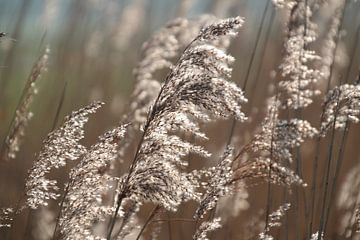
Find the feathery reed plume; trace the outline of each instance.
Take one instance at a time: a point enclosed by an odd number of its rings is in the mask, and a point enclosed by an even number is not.
[[[259,239],[264,240],[270,240],[274,239],[269,233],[271,229],[272,228],[281,226],[281,219],[290,208],[290,203],[286,203],[282,205],[275,211],[268,216],[269,217],[269,221],[265,230],[265,231],[259,234]]]
[[[311,87],[315,83],[321,78],[322,73],[318,70],[310,66],[311,63],[320,60],[320,58],[313,50],[309,50],[307,46],[316,40],[317,36],[315,30],[317,26],[311,21],[312,11],[306,1],[273,1],[275,5],[282,8],[283,7],[290,11],[290,16],[287,29],[287,39],[285,43],[285,53],[280,68],[284,80],[279,82],[280,97],[283,103],[284,107],[295,109],[304,108],[313,102],[312,98],[320,93],[320,91]]]
[[[163,28],[154,34],[148,41],[143,44],[142,51],[143,58],[134,70],[135,79],[136,81],[135,88],[132,94],[132,100],[129,111],[124,117],[126,122],[132,122],[127,131],[127,141],[121,143],[119,150],[119,156],[123,155],[126,147],[131,143],[131,137],[134,131],[138,131],[139,127],[145,124],[147,113],[159,93],[161,87],[160,80],[155,78],[155,73],[160,70],[171,69],[174,67],[173,60],[180,57],[181,51],[188,46],[191,42],[198,34],[202,27],[210,22],[220,21],[212,15],[203,15],[193,20],[189,20],[180,18],[171,21]],[[230,43],[230,36],[223,36],[223,37],[207,41],[207,43],[222,49],[226,50]]]
[[[84,126],[88,119],[88,115],[96,112],[96,110],[104,104],[100,102],[95,102],[77,111],[66,117],[64,122],[61,127],[49,134],[43,144],[42,149],[32,167],[29,171],[26,183],[25,191],[26,195],[26,205],[31,208],[34,209],[41,205],[47,205],[47,201],[50,199],[55,199],[59,196],[56,192],[58,189],[56,180],[49,180],[46,176],[52,169],[57,168],[64,167],[67,160],[75,160],[77,159],[86,152],[86,148],[79,143],[80,140],[84,138]]]
[[[332,129],[331,138],[331,142],[329,147],[328,162],[326,168],[323,183],[324,181],[324,193],[323,202],[320,221],[320,227],[319,231],[325,234],[326,230],[327,218],[330,211],[331,198],[328,204],[327,211],[325,211],[327,198],[328,198],[328,187],[329,183],[330,171],[331,164],[333,151],[332,150],[334,144],[335,132],[336,129],[345,129],[350,121],[355,122],[359,121],[358,115],[360,114],[360,85],[352,85],[344,84],[337,87],[333,90],[328,93],[325,99],[323,117],[321,124],[321,136],[325,136],[328,129]],[[332,194],[332,189],[329,193]]]
[[[210,15],[204,15],[193,20],[188,20],[183,18],[179,18],[168,22],[166,26],[153,34],[150,39],[143,44],[142,49],[143,58],[137,65],[133,72],[135,77],[135,86],[131,98],[131,102],[128,113],[123,118],[125,122],[132,122],[127,131],[127,141],[122,143],[119,151],[120,157],[124,152],[126,147],[131,143],[130,139],[134,131],[138,130],[140,126],[144,125],[146,121],[148,111],[159,93],[161,86],[161,80],[156,78],[155,73],[161,70],[169,70],[174,67],[173,60],[180,57],[181,53],[197,35],[202,27],[210,22],[214,22],[218,19]],[[210,43],[224,50],[229,46],[229,39],[224,37]]]
[[[133,128],[143,124],[146,120],[148,110],[160,91],[161,85],[161,81],[154,76],[157,71],[174,67],[173,59],[180,56],[181,52],[197,35],[200,30],[204,25],[217,20],[215,17],[208,15],[204,15],[196,19],[190,20],[180,18],[170,21],[166,26],[157,32],[147,41],[142,45],[142,53],[143,57],[134,70],[135,80],[136,81],[135,88],[132,94],[132,99],[129,112],[125,118],[128,122],[130,119],[133,123]],[[224,38],[213,42],[211,44],[223,49],[226,49],[229,44],[228,39]]]
[[[69,189],[66,194],[61,216],[59,222],[59,226],[61,233],[61,239],[97,239],[91,232],[94,223],[104,220],[106,216],[111,214],[113,211],[112,207],[101,206],[101,194],[110,189],[109,182],[117,180],[105,173],[106,168],[110,166],[110,162],[115,160],[117,156],[117,149],[118,143],[123,137],[127,126],[121,126],[107,132],[99,137],[99,141],[90,148],[83,157],[78,165],[71,170],[70,176]]]
[[[233,160],[232,157],[233,148],[228,147],[225,151],[220,162],[219,161],[218,165],[207,170],[203,170],[203,175],[208,178],[208,181],[203,182],[202,186],[204,187],[206,191],[202,198],[196,211],[194,217],[196,219],[202,218],[207,212],[215,207],[220,197],[227,195],[232,189],[231,183],[233,176],[231,166]]]
[[[163,28],[154,34],[148,41],[143,44],[142,51],[143,59],[139,62],[137,67],[134,69],[134,73],[136,81],[135,88],[132,94],[133,101],[131,103],[130,108],[130,112],[126,117],[126,119],[131,119],[136,124],[143,124],[146,120],[146,115],[151,104],[156,98],[161,88],[160,81],[156,80],[154,76],[153,76],[156,71],[169,68],[173,66],[171,59],[178,55],[182,44],[178,39],[180,34],[188,25],[188,21],[185,19],[177,19],[170,22]]]
[[[233,181],[256,179],[262,179],[271,183],[286,186],[290,186],[294,184],[306,187],[308,185],[295,173],[290,169],[281,165],[281,164],[275,162],[269,158],[259,158],[254,161],[242,164],[234,170],[234,177]]]
[[[209,240],[209,238],[207,238],[207,234],[210,232],[214,231],[219,228],[221,227],[220,220],[222,219],[218,218],[215,218],[211,221],[206,221],[202,223],[196,232],[193,237],[193,240]]]
[[[277,97],[271,97],[268,102],[268,113],[262,124],[261,132],[255,136],[250,148],[249,150],[262,156],[267,156],[272,155],[273,160],[279,163],[292,163],[292,158],[291,149],[300,145],[307,138],[312,138],[317,134],[317,130],[310,125],[310,123],[304,120],[297,119],[283,120],[279,119],[279,108],[281,103]]]
[[[243,21],[239,18],[233,18],[210,26],[202,30],[195,40],[199,45],[189,47],[184,53],[177,64],[168,76],[159,96],[149,115],[144,134],[144,139],[138,154],[133,172],[129,176],[129,189],[135,196],[158,203],[169,209],[175,209],[182,199],[184,194],[191,198],[197,198],[197,194],[194,195],[193,183],[179,172],[174,169],[187,163],[181,161],[181,157],[193,152],[204,156],[208,156],[207,152],[200,147],[183,141],[178,137],[169,133],[178,131],[191,133],[199,137],[205,137],[195,120],[209,121],[210,114],[214,117],[227,117],[233,114],[241,120],[245,119],[239,104],[246,101],[240,89],[236,85],[223,80],[230,76],[231,70],[228,66],[234,59],[215,47],[206,44],[206,40],[212,40],[221,36],[234,33],[234,29],[240,26]],[[153,179],[145,178],[145,176],[153,176]]]
[[[222,160],[216,167],[204,171],[205,176],[211,176],[211,178],[207,183],[207,190],[195,214],[194,218],[201,218],[206,212],[214,207],[219,197],[223,196],[231,191],[230,185],[238,181],[251,179],[262,178],[276,184],[288,186],[295,184],[306,186],[302,179],[291,170],[280,165],[285,162],[291,162],[292,156],[290,150],[296,146],[298,146],[303,142],[305,138],[312,137],[317,133],[316,129],[311,127],[307,121],[292,119],[288,121],[278,119],[278,108],[280,103],[274,99],[271,99],[269,105],[269,112],[262,126],[262,131],[254,137],[253,141],[246,146],[241,154],[246,153],[250,156],[248,161],[241,163],[238,167],[231,168],[233,162],[232,155],[226,151]]]
[[[344,129],[348,120],[355,123],[359,122],[360,108],[360,84],[353,85],[351,84],[344,84],[336,87],[327,93],[324,103],[324,115],[323,120],[321,124],[320,132],[321,136],[324,136],[334,123],[336,121],[335,125],[335,129]]]
[[[155,78],[155,73],[160,70],[169,69],[174,68],[173,59],[179,58],[182,50],[195,38],[202,27],[210,22],[218,20],[216,17],[209,15],[203,15],[193,20],[189,20],[180,18],[171,21],[163,28],[152,35],[150,39],[143,44],[142,51],[143,58],[134,70],[135,82],[135,87],[131,97],[132,99],[128,113],[123,118],[125,122],[132,122],[127,131],[127,141],[122,142],[119,149],[119,157],[123,155],[127,146],[131,143],[131,139],[133,132],[139,129],[146,121],[148,111],[159,93],[161,86],[160,80]],[[224,37],[208,42],[222,49],[226,49],[229,44],[229,37]]]
[[[3,209],[0,215],[0,220],[8,220],[13,218],[10,215],[18,214],[24,209],[28,207],[32,209],[36,209],[40,206],[47,206],[50,199],[55,199],[59,196],[56,192],[58,189],[56,180],[47,179],[47,176],[52,169],[59,168],[65,166],[67,160],[75,160],[86,152],[86,148],[78,143],[84,136],[84,126],[88,119],[88,115],[94,113],[103,104],[99,102],[95,102],[77,111],[66,117],[64,123],[56,130],[48,134],[47,138],[43,142],[43,146],[31,169],[29,170],[25,185],[25,202],[22,206],[21,199],[17,207],[9,212],[10,209]]]
[[[239,17],[224,20],[204,28],[186,49],[175,66],[167,76],[158,96],[148,115],[143,131],[143,135],[128,174],[121,178],[117,204],[116,216],[123,198],[130,198],[138,202],[149,201],[174,211],[181,202],[191,199],[199,199],[199,194],[195,191],[198,185],[197,181],[181,171],[181,168],[187,164],[181,159],[190,153],[194,153],[204,156],[210,156],[203,148],[184,141],[172,133],[180,131],[204,138],[205,134],[201,132],[197,120],[208,122],[212,116],[214,118],[235,116],[238,120],[245,120],[244,112],[242,114],[240,104],[246,102],[242,92],[235,84],[225,80],[232,74],[229,65],[235,60],[216,47],[207,44],[208,41],[216,40],[223,36],[230,35],[235,35],[236,31],[242,24],[243,20]],[[115,216],[108,234],[109,240],[115,221]]]
[[[227,152],[222,160],[217,167],[210,169],[208,174],[211,178],[208,183],[212,188],[208,189],[201,202],[195,214],[194,218],[201,218],[206,212],[214,207],[220,197],[230,192],[233,183],[240,181],[259,178],[262,178],[272,183],[288,186],[295,184],[306,186],[302,179],[291,170],[281,165],[285,163],[291,162],[292,156],[290,150],[296,146],[298,146],[303,142],[305,138],[312,137],[317,134],[316,129],[312,128],[307,121],[292,119],[288,121],[278,119],[278,114],[280,103],[275,97],[270,99],[269,104],[268,113],[263,123],[261,132],[255,136],[251,142],[242,149],[235,159],[241,160],[242,155],[247,154],[248,159],[232,169],[233,161]]]
[[[44,52],[34,65],[32,69],[23,91],[23,95],[16,109],[14,119],[13,119],[7,136],[3,148],[3,153],[6,160],[13,159],[16,157],[16,154],[19,150],[23,136],[25,135],[25,129],[33,115],[34,114],[30,111],[30,107],[34,97],[37,93],[37,82],[41,75],[46,69],[48,63],[48,59],[50,51],[47,47]]]
[[[262,124],[260,132],[246,145],[242,149],[237,157],[240,162],[247,153],[247,160],[240,163],[238,167],[234,169],[234,179],[264,178],[275,184],[280,184],[289,186],[292,184],[307,185],[292,170],[282,166],[282,164],[292,162],[292,158],[291,149],[301,144],[304,140],[304,139],[313,137],[317,134],[317,130],[310,125],[307,121],[298,119],[282,120],[279,119],[279,112],[280,102],[275,96],[268,101],[268,112]]]
[[[128,140],[122,142],[119,148],[119,155],[121,158],[124,154],[125,150],[131,142],[131,138],[138,129],[145,123],[148,110],[159,93],[161,86],[160,81],[154,76],[157,71],[165,69],[170,69],[173,65],[170,59],[174,58],[180,54],[180,49],[185,47],[191,40],[186,40],[188,37],[182,38],[179,36],[184,35],[189,35],[189,33],[183,34],[189,25],[186,19],[179,18],[171,21],[164,27],[152,35],[142,46],[142,59],[137,65],[133,72],[135,79],[135,86],[131,96],[131,102],[128,112],[123,117],[123,122],[132,122],[128,129],[126,138]],[[183,41],[180,39],[186,39]]]

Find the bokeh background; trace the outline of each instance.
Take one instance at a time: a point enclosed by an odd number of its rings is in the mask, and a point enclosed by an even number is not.
[[[244,94],[250,99],[249,106],[244,108],[251,121],[238,125],[233,142],[238,148],[250,138],[258,127],[263,117],[267,98],[277,80],[277,71],[282,58],[285,33],[285,12],[276,10],[271,2],[266,0],[50,0],[0,0],[0,32],[4,32],[8,35],[0,40],[0,141],[4,141],[16,108],[33,65],[46,47],[50,47],[49,62],[47,70],[38,82],[38,93],[30,107],[34,115],[30,122],[19,153],[15,160],[0,162],[0,207],[8,206],[17,201],[23,190],[26,173],[40,149],[42,141],[51,130],[65,115],[95,100],[101,100],[107,104],[87,123],[84,145],[90,145],[96,141],[96,137],[104,131],[119,123],[129,104],[129,98],[134,85],[133,69],[141,58],[141,46],[154,32],[176,17],[193,18],[202,14],[213,14],[219,17],[235,16],[239,15],[245,18],[245,23],[231,45],[230,52],[236,59],[232,80],[241,86],[247,78],[249,83]],[[360,20],[360,4],[353,1],[347,1],[345,11],[336,51],[336,56],[331,83],[333,87],[346,75],[349,82],[354,82],[360,65],[359,28]],[[251,231],[265,219],[264,212],[266,201],[266,185],[259,185],[249,188],[249,197],[245,196],[250,206],[228,220],[223,229],[213,235],[214,239],[242,239],[246,231]],[[345,159],[341,171],[339,186],[350,169],[360,161],[360,128],[354,125],[349,133],[345,153]],[[340,1],[336,0],[329,0],[327,5],[316,14],[314,18],[318,24],[319,38],[311,47],[320,52],[322,45],[321,39],[325,39],[334,12]],[[222,121],[207,127],[211,141],[206,145],[216,157],[223,149],[230,130],[230,122]],[[26,224],[29,215],[36,219],[38,212],[25,213],[15,221],[12,239],[36,239],[36,223]],[[302,216],[292,214],[291,210],[285,224],[286,228],[277,232],[281,239],[294,239],[292,233],[303,227]],[[314,142],[308,141],[302,146],[303,162],[302,170],[305,181],[310,182],[314,148]],[[297,202],[287,193],[288,189],[274,187],[275,195],[273,202],[273,209],[285,201],[295,201],[295,210],[303,207],[302,202]],[[189,239],[194,227],[185,222],[173,223],[173,239]],[[315,102],[304,113],[304,118],[309,119],[314,125],[318,126],[322,96],[318,96]],[[336,229],[337,217],[342,213],[334,210],[329,226]],[[177,217],[191,217],[191,207],[173,215]],[[65,171],[52,173],[62,183],[67,180]],[[322,159],[325,159],[328,140],[322,142]],[[65,93],[59,116],[55,117],[63,92]],[[193,167],[212,163],[194,162]],[[6,231],[0,230],[0,239],[6,235]],[[124,168],[118,171],[125,172],[128,166],[125,160]],[[321,82],[318,87],[324,90],[326,84]],[[159,73],[159,79],[167,73]],[[297,190],[304,194],[309,190]],[[340,142],[340,134],[337,139],[336,144]],[[50,208],[56,210],[56,204]]]

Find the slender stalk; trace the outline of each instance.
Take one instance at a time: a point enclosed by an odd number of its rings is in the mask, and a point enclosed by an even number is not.
[[[120,226],[115,235],[116,236],[117,236],[121,233],[123,229],[126,225],[134,213],[134,210],[136,207],[137,206],[135,202],[130,203],[132,204],[129,208],[126,213],[125,213]]]
[[[121,204],[123,199],[124,199],[125,195],[123,191],[121,194],[122,195],[118,195],[118,199],[116,208],[113,216],[110,222],[108,235],[107,236],[107,240],[110,240],[111,239],[111,235],[116,221],[116,218],[120,209]]]
[[[253,64],[257,50],[259,45],[261,33],[263,29],[265,21],[265,17],[268,10],[269,9],[271,0],[267,0],[267,1],[266,5],[262,14],[262,16],[259,29],[256,36],[255,41],[255,47],[254,47],[250,57],[249,65],[244,79],[243,87],[243,91],[245,91],[246,87],[247,87],[250,74],[251,70],[252,70]]]
[[[351,59],[349,63],[347,68],[345,77],[341,80],[341,83],[348,82],[349,82],[349,77],[353,63],[354,63],[354,59],[357,54],[356,55],[358,45],[360,30],[360,26],[358,26],[355,37],[354,44],[352,48],[352,52]]]
[[[265,223],[265,230],[268,229],[269,219],[270,211],[272,203],[271,186],[270,180],[269,182],[268,180],[267,187],[267,194],[266,207],[266,211],[265,216],[266,214],[265,218],[266,216]],[[271,168],[269,168],[269,179],[271,175]]]
[[[171,219],[160,219],[150,221],[152,222],[168,222],[166,221],[174,222],[172,221],[177,222],[187,222],[192,223],[197,221],[193,219],[179,218],[173,218]]]
[[[128,174],[124,183],[124,185],[121,191],[118,195],[118,197],[116,209],[112,218],[110,222],[110,225],[107,237],[107,240],[111,240],[111,236],[116,220],[116,216],[117,216],[121,206],[122,200],[126,197],[127,185],[130,179],[130,177],[135,167],[141,147],[148,129],[156,111],[156,107],[161,95],[163,91],[163,90],[169,81],[167,77],[163,86],[162,86],[151,111],[149,115],[148,116],[141,138],[136,150],[135,155],[131,164]]]
[[[332,183],[332,187],[330,191],[330,194],[329,203],[326,210],[326,214],[327,218],[325,218],[324,229],[326,232],[326,229],[328,221],[330,214],[331,207],[334,199],[335,198],[336,188],[338,178],[342,165],[342,161],[343,161],[346,144],[350,125],[350,124],[347,120],[346,124],[341,140],[341,142],[336,163],[335,172]]]
[[[70,183],[71,182],[67,183],[63,196],[60,203],[58,215],[56,219],[55,227],[53,233],[52,239],[55,240],[56,238],[57,230],[58,232],[59,223],[61,216],[62,211],[65,200],[66,197],[69,191],[70,187]]]
[[[319,203],[319,207],[322,203],[322,207],[320,220],[320,224],[318,240],[320,240],[321,236],[320,232],[321,233],[326,230],[324,225],[325,219],[329,216],[325,216],[325,210],[327,198],[327,194],[329,181],[329,176],[331,168],[331,163],[332,159],[333,149],[335,134],[335,127],[338,109],[336,109],[332,132],[331,137],[331,142],[329,148],[328,159],[325,172],[326,174],[323,179],[323,184],[325,184],[326,185],[321,188],[325,190],[324,191],[323,201]],[[334,49],[332,54],[333,56],[332,62],[330,66],[330,73],[327,86],[327,93],[330,89],[331,81],[333,74],[333,69],[335,62],[335,58],[340,39],[340,31],[342,27],[345,13],[346,6],[346,2],[344,2],[343,9],[340,19],[341,24],[339,24],[339,26],[337,30],[336,41],[336,45]],[[337,104],[336,108],[338,108],[338,101]],[[320,202],[321,198],[319,198]]]
[[[251,53],[249,64],[245,75],[244,81],[242,85],[242,90],[245,92],[248,86],[249,79],[251,70],[252,70],[253,66],[253,64],[257,50],[258,50],[261,35],[261,31],[262,33],[265,22],[265,17],[268,10],[269,9],[271,0],[267,0],[262,16],[259,29],[256,36],[255,41],[255,45]],[[231,122],[231,125],[227,142],[226,146],[230,145],[236,128],[237,122],[235,118],[233,118]]]
[[[168,222],[168,239],[171,240],[172,240],[172,228],[171,223],[170,219],[171,221],[170,214],[171,213],[167,213],[168,219],[167,224]]]
[[[321,136],[318,136],[316,140],[316,145],[315,150],[316,148],[315,156],[312,169],[313,169],[312,174],[311,194],[310,209],[310,213],[306,215],[311,218],[306,221],[309,222],[308,233],[308,239],[312,238],[311,237],[315,211],[315,195],[317,183],[317,177],[318,167],[320,152]],[[324,111],[323,112],[321,118],[322,119],[323,119]]]
[[[322,204],[323,202],[322,207],[320,221],[320,225],[319,229],[318,240],[321,240],[323,230],[326,230],[324,229],[325,213],[325,208],[327,200],[328,192],[329,179],[330,175],[331,163],[333,154],[333,150],[335,138],[335,127],[337,119],[337,115],[339,108],[339,97],[338,95],[337,100],[336,108],[332,129],[331,138],[331,142],[328,149],[328,158],[325,171],[326,173],[324,176],[324,181],[325,183]]]
[[[64,102],[67,86],[67,82],[66,80],[62,90],[59,103],[57,108],[51,131],[53,131],[55,128],[58,122],[60,113]]]
[[[147,120],[145,125],[144,130],[139,143],[137,147],[136,152],[131,165],[130,168],[129,172],[124,183],[124,185],[121,191],[118,195],[117,205],[113,216],[109,224],[110,224],[109,231],[108,230],[107,240],[111,240],[111,236],[116,220],[116,216],[117,216],[121,206],[123,200],[126,196],[127,189],[127,185],[130,179],[130,177],[135,167],[136,163],[138,159],[138,155],[140,152],[141,147],[145,137],[145,135],[147,131],[154,116],[155,111],[157,102],[158,102],[161,94],[166,84],[166,82],[161,89],[159,94],[153,106],[154,106],[153,109],[150,113]]]
[[[143,226],[140,231],[136,239],[137,240],[139,240],[143,232],[146,228],[147,226],[157,213],[157,212],[160,208],[160,206],[158,205],[154,207],[148,218]]]
[[[316,191],[317,177],[318,163],[319,159],[320,149],[321,136],[317,137],[316,145],[316,149],[315,158],[313,164],[312,184],[311,191],[311,195],[310,220],[308,236],[309,240],[313,231],[314,214],[315,210],[315,200],[316,196],[315,195]],[[340,39],[339,34],[341,28],[342,28],[344,17],[345,8],[346,2],[345,3],[340,20],[341,22],[337,30],[336,45],[332,53],[333,59],[332,58],[332,63],[330,65],[330,74],[327,80],[327,90],[326,90],[328,93],[331,83],[331,82],[335,60],[335,56],[339,42]],[[320,125],[323,120],[324,116],[325,108],[323,107],[320,119]],[[319,230],[319,236],[321,236],[321,232]]]
[[[272,10],[270,18],[270,23],[269,27],[266,32],[265,40],[264,41],[265,43],[259,54],[260,62],[260,64],[256,72],[256,75],[253,82],[254,82],[252,87],[248,95],[249,97],[248,109],[252,109],[252,106],[254,101],[252,101],[252,97],[254,96],[257,85],[260,75],[262,67],[264,62],[265,56],[265,50],[268,49],[268,45],[273,23],[274,22],[275,12],[276,11]]]
[[[31,220],[33,215],[33,210],[31,209],[27,209],[26,219],[25,226],[25,230],[23,235],[23,239],[28,239],[28,234],[30,230],[32,224]]]
[[[350,126],[348,121],[347,120],[345,127],[342,137],[341,144],[338,155],[335,175],[333,181],[333,186],[332,191],[330,197],[330,202],[327,211],[328,216],[330,213],[329,214],[331,207],[332,201],[336,192],[336,186],[338,175],[341,169],[343,158],[344,160],[344,155],[346,143],[348,138],[347,137],[349,130]],[[357,203],[357,202],[353,205],[352,215],[349,219],[348,225],[345,229],[345,234],[347,230],[347,229],[351,228],[351,219],[352,219],[356,209]],[[349,80],[348,79],[350,68],[349,66],[348,68],[347,75],[345,76],[348,76],[344,79],[345,83]],[[360,84],[360,72],[355,82],[356,84]],[[327,218],[325,224],[325,230],[327,226]],[[351,233],[351,239],[353,235],[353,229]],[[357,44],[355,44],[354,49],[355,49]],[[359,32],[359,31],[357,31],[357,37]],[[349,65],[350,66],[352,61],[351,61]],[[357,29],[359,30],[360,29],[360,27]],[[355,55],[354,53],[353,56]]]
[[[288,227],[289,223],[288,219],[289,221],[289,214],[287,210],[285,214],[285,220],[284,218],[285,222],[284,225],[285,225],[284,229],[285,233],[285,240],[287,240],[289,237],[289,229]],[[288,193],[287,189],[284,189],[284,199],[285,201],[283,202],[288,202]]]
[[[272,203],[271,186],[270,180],[271,178],[271,168],[269,165],[269,179],[267,187],[267,197],[266,216],[265,226],[265,230],[266,232],[268,228],[270,211]],[[273,157],[274,139],[274,132],[276,125],[277,118],[276,120],[274,114],[270,117],[272,118],[271,123],[272,123],[271,130],[272,134],[271,132],[270,151],[270,160],[271,162]],[[277,104],[277,99],[278,101],[279,94],[277,94],[275,100],[274,104]]]

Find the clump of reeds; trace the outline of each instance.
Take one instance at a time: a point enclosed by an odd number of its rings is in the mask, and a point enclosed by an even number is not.
[[[234,212],[238,193],[246,195],[247,208],[252,209],[256,203],[251,197],[265,204],[257,218],[257,229],[241,237],[267,240],[289,238],[290,222],[296,222],[294,237],[315,240],[331,237],[328,225],[331,215],[350,125],[360,121],[360,90],[359,79],[353,83],[341,80],[332,83],[338,41],[346,4],[340,2],[322,50],[317,52],[315,44],[322,41],[316,22],[316,15],[326,1],[306,0],[273,0],[276,10],[285,12],[282,58],[276,70],[275,80],[258,115],[253,117],[255,111],[245,112],[243,106],[247,104],[247,93],[231,80],[235,58],[228,53],[231,41],[238,33],[245,21],[240,17],[221,19],[208,15],[192,19],[179,18],[171,21],[152,35],[142,46],[140,60],[133,71],[135,85],[127,108],[120,119],[122,123],[101,135],[88,148],[82,141],[85,137],[85,123],[105,103],[95,102],[69,114],[60,125],[49,133],[27,174],[23,191],[16,205],[0,209],[0,227],[11,227],[26,209],[52,211],[46,239],[140,239],[146,235],[160,239],[167,228],[168,239],[173,239],[172,230],[175,221],[190,225],[188,236],[195,240],[212,239],[216,230],[231,237],[232,217],[222,212],[221,200],[227,198],[225,207]],[[2,158],[15,158],[31,116],[30,106],[36,93],[36,83],[46,68],[49,54],[48,49],[34,65],[1,151]],[[360,231],[360,169],[358,165],[349,172],[341,189],[336,207],[345,214],[340,220],[338,236],[354,239]],[[205,145],[212,140],[204,127],[217,121],[222,124],[228,119],[233,120],[229,141],[221,145],[226,149],[216,153]],[[57,169],[65,170],[69,170],[63,187],[51,174]],[[124,48],[135,33],[128,25],[118,48]],[[316,117],[318,125],[304,114],[316,104],[322,109]],[[235,123],[253,123],[255,130],[246,129],[236,132]],[[320,148],[324,141],[329,141],[322,168],[318,167],[322,156]],[[304,150],[304,143],[315,142],[313,158]],[[264,183],[266,190],[263,194],[251,191],[254,187]],[[272,206],[280,199],[283,204],[274,211]],[[140,12],[143,1],[136,1],[134,6]],[[152,209],[144,221],[142,211],[146,212],[149,205]],[[236,136],[242,140],[232,145],[231,137]],[[213,159],[195,164],[200,159]],[[126,154],[131,156],[127,167]],[[310,170],[303,168],[303,164],[311,166]],[[324,99],[322,105],[318,104],[320,97]],[[276,196],[281,187],[282,195]],[[162,80],[160,72],[166,73]],[[265,221],[259,220],[263,214]]]

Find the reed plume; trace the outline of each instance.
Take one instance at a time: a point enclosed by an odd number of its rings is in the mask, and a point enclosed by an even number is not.
[[[269,220],[269,221],[265,230],[265,231],[259,234],[259,239],[262,240],[272,240],[275,238],[268,234],[270,230],[275,227],[280,227],[282,223],[281,222],[282,217],[283,217],[290,208],[291,205],[288,203],[284,203],[286,204],[281,205],[277,210],[273,212],[268,216]]]
[[[59,220],[59,227],[61,234],[61,239],[98,239],[92,232],[93,224],[105,220],[105,217],[112,214],[113,210],[112,206],[101,206],[102,194],[107,192],[111,187],[110,183],[117,179],[105,173],[106,169],[111,165],[109,164],[117,158],[118,142],[124,137],[126,126],[121,126],[107,132],[100,136],[98,142],[91,147],[84,155],[77,166],[72,169],[70,173],[70,179],[65,194],[64,203],[61,210],[61,216]]]
[[[208,122],[212,118],[235,116],[240,120],[245,120],[245,115],[241,111],[240,103],[247,102],[241,90],[234,84],[227,81],[231,74],[230,64],[235,60],[216,47],[207,44],[207,41],[213,41],[223,36],[236,34],[236,29],[242,25],[242,19],[238,17],[224,20],[203,28],[200,33],[185,50],[175,66],[167,76],[158,96],[148,115],[143,131],[143,135],[129,172],[121,178],[120,187],[117,203],[117,214],[123,198],[130,198],[138,202],[149,201],[171,210],[176,210],[178,205],[183,201],[191,199],[199,199],[199,195],[196,191],[198,183],[187,174],[181,171],[182,167],[188,164],[181,159],[191,152],[205,157],[210,155],[203,148],[185,141],[172,133],[177,132],[189,133],[201,138],[205,138],[205,134],[201,132],[197,121]],[[112,228],[109,229],[108,240],[111,236]]]
[[[325,98],[324,103],[324,113],[323,120],[321,123],[320,133],[323,137],[334,124],[335,129],[344,129],[346,124],[349,120],[350,122],[359,123],[360,106],[360,84],[344,84],[334,88],[334,89],[328,92]]]
[[[88,115],[95,113],[97,109],[101,107],[102,103],[100,102],[95,102],[77,111],[75,111],[65,118],[64,123],[57,129],[49,134],[43,143],[43,147],[33,165],[29,171],[25,186],[26,206],[35,209],[41,205],[46,206],[49,199],[55,199],[59,196],[56,192],[58,188],[56,180],[51,180],[47,178],[48,173],[53,169],[64,167],[67,161],[73,161],[77,159],[81,156],[86,153],[86,148],[78,142],[84,138],[84,126],[88,119]]]
[[[30,110],[31,105],[34,97],[38,91],[37,87],[37,83],[41,75],[47,68],[50,49],[46,48],[43,54],[39,58],[32,68],[31,72],[26,83],[26,85],[23,91],[23,95],[15,111],[15,115],[13,119],[7,136],[1,152],[7,160],[16,158],[15,157],[20,148],[22,139],[25,134],[25,130],[29,122],[33,116],[33,114]]]

